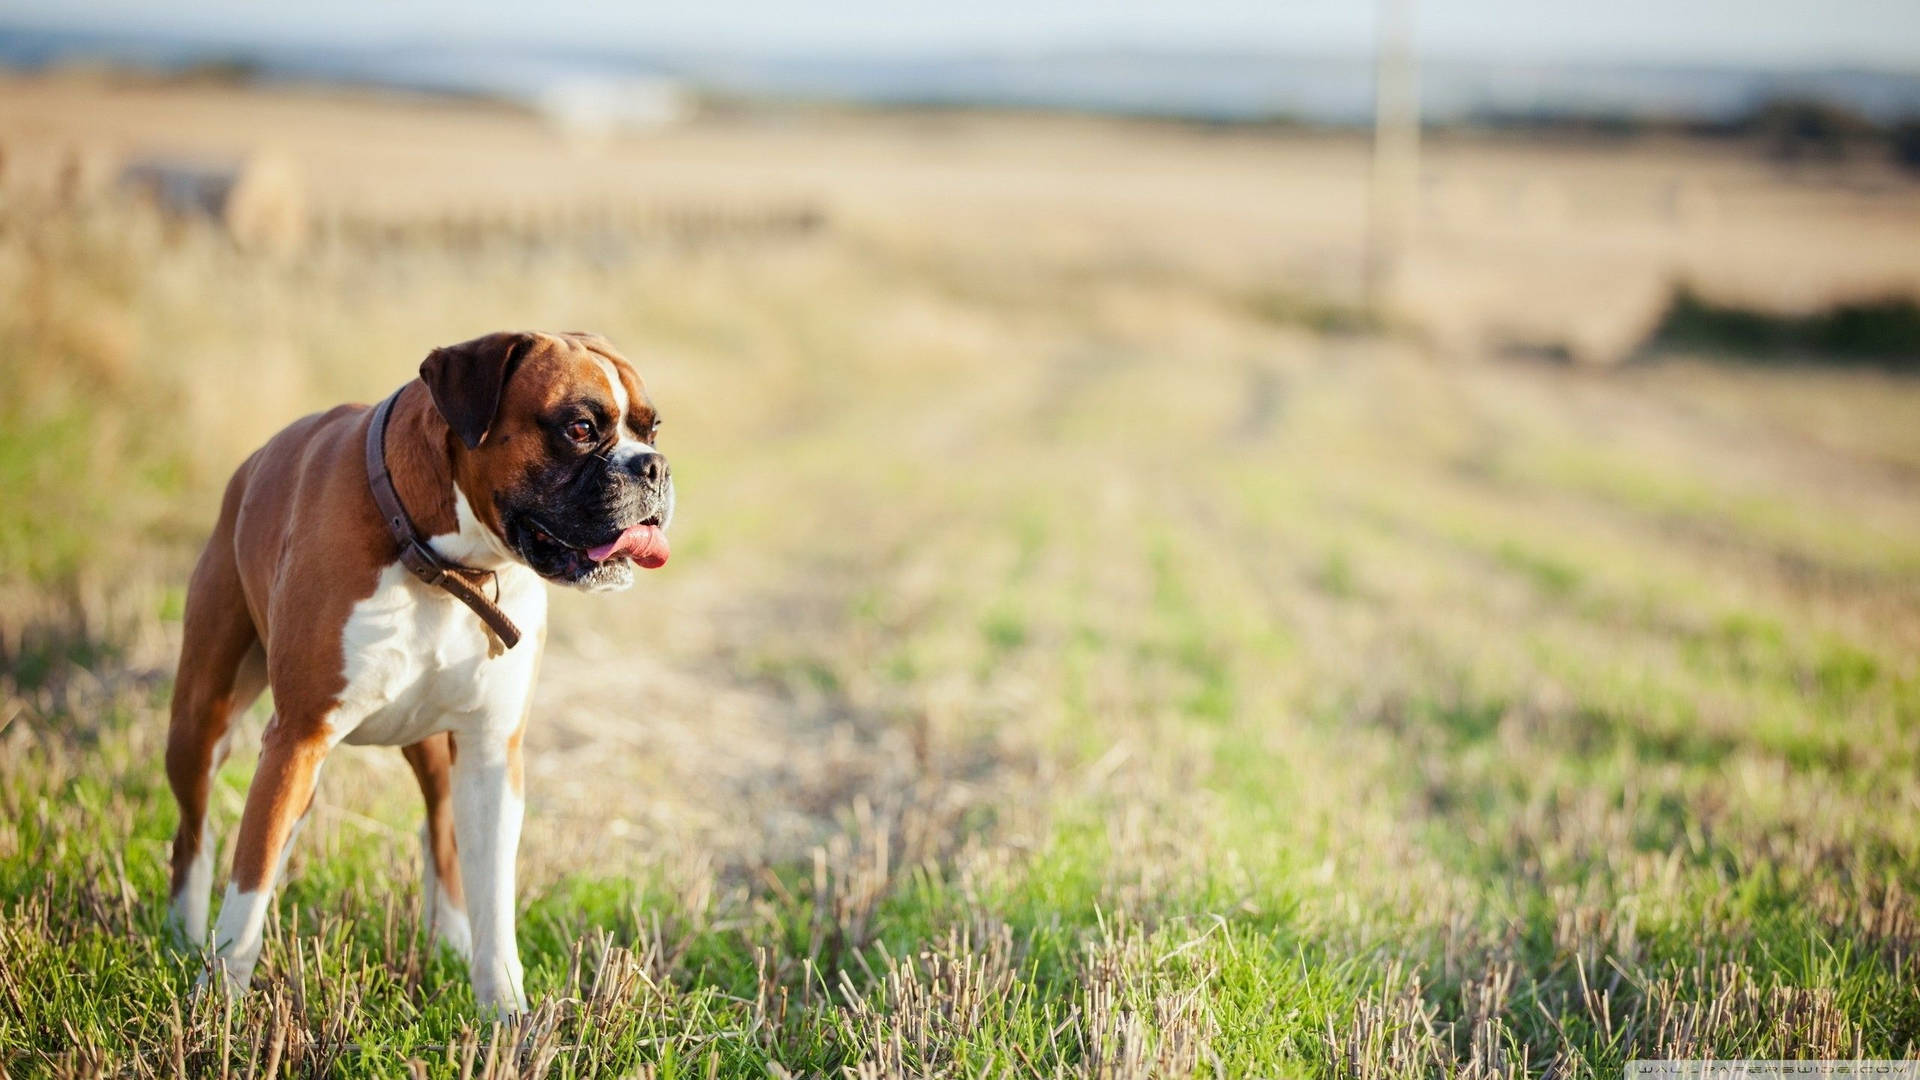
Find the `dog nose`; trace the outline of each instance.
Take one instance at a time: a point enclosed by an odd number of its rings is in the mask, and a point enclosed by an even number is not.
[[[670,470],[666,459],[661,453],[649,451],[635,456],[629,463],[630,469],[637,478],[650,485],[658,485],[664,483],[670,475]]]

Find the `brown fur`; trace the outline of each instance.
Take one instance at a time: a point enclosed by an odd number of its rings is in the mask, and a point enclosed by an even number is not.
[[[239,467],[226,491],[219,518],[190,582],[165,763],[181,814],[173,851],[172,893],[177,896],[202,842],[211,771],[232,717],[271,683],[276,711],[265,733],[234,856],[233,882],[242,892],[265,888],[299,816],[310,804],[317,771],[330,743],[325,723],[345,686],[342,630],[354,605],[373,594],[382,571],[398,552],[372,501],[362,458],[371,409],[351,404],[296,420]],[[498,406],[472,442],[486,441],[488,451],[479,454],[450,426],[426,384],[417,380],[401,390],[386,435],[387,462],[404,505],[423,537],[453,532],[457,526],[452,484],[457,479],[482,523],[499,533],[498,510],[487,494],[515,481],[545,450],[535,418],[565,395],[607,385],[594,355],[614,359],[630,400],[629,423],[638,431],[650,430],[656,418],[642,383],[604,340],[591,335],[495,334],[433,355],[512,338],[497,375]],[[435,868],[456,902],[461,895],[448,792],[452,740],[442,733],[405,749],[427,804]],[[514,787],[520,787],[519,735],[511,743]]]

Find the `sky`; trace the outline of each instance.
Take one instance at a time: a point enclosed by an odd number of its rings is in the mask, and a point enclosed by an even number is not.
[[[616,47],[797,52],[848,51],[887,53],[1096,47],[1241,48],[1358,54],[1371,46],[1376,0],[693,0],[541,0],[328,0],[310,5],[237,0],[0,0],[0,19],[50,26],[189,33],[241,40],[354,42],[454,36]],[[1797,67],[1860,65],[1920,72],[1920,0],[1409,0],[1415,5],[1420,48],[1429,54],[1511,60],[1750,64]]]

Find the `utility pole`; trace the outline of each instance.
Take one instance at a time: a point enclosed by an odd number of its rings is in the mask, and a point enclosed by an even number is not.
[[[1414,47],[1413,0],[1376,0],[1374,140],[1370,165],[1363,280],[1366,308],[1376,316],[1385,314],[1410,241],[1418,204],[1420,121],[1418,74]]]

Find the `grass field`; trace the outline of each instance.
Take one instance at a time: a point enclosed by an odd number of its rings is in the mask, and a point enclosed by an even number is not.
[[[1409,322],[1345,332],[1359,148],[1324,137],[1222,134],[1049,118],[808,116],[717,122],[607,148],[568,147],[522,116],[475,107],[290,93],[14,82],[0,100],[9,182],[0,236],[0,1069],[10,1075],[997,1075],[1576,1078],[1611,1076],[1631,1057],[1920,1057],[1920,382],[1873,371],[1679,357],[1603,370],[1497,357],[1492,337],[1597,279],[1644,288],[1678,267],[1727,296],[1770,284],[1768,253],[1794,253],[1786,302],[1912,281],[1920,185],[1778,175],[1723,148],[1449,146],[1436,157],[1447,191],[1559,191],[1574,209],[1527,220],[1444,218],[1423,241]],[[228,471],[258,441],[304,410],[388,393],[431,346],[511,326],[600,329],[635,359],[659,400],[681,495],[673,564],[616,598],[559,595],[531,732],[520,938],[536,1012],[508,1029],[482,1022],[455,961],[427,953],[417,927],[416,796],[398,753],[344,747],[329,765],[251,994],[232,1007],[187,995],[196,969],[160,933],[172,804],[159,766],[183,583]],[[298,258],[243,253],[208,223],[170,221],[119,198],[34,185],[86,138],[219,156],[272,139],[307,175],[321,236]],[[235,824],[266,704],[244,728],[213,799],[218,827]],[[1673,177],[1720,193],[1708,226],[1657,216]],[[1420,322],[1418,301],[1445,294],[1474,328]]]

